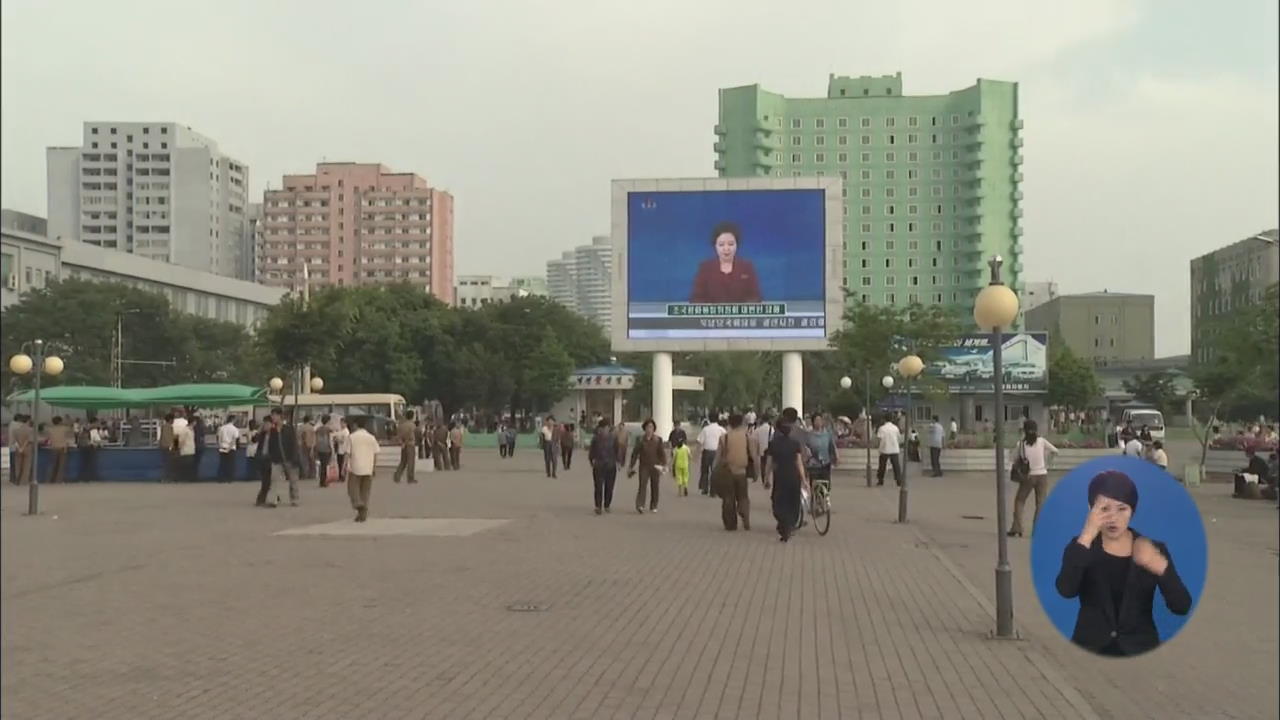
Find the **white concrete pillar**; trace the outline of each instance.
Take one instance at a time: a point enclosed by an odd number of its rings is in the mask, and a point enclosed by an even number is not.
[[[783,409],[790,407],[795,409],[802,418],[804,416],[803,399],[803,366],[801,353],[796,351],[782,353],[782,388],[781,393]]]
[[[612,421],[615,425],[620,422],[622,422],[623,402],[623,394],[622,390],[615,390],[613,395],[612,410]]]
[[[673,416],[673,373],[672,354],[665,352],[654,353],[652,371],[652,403],[653,417],[659,437],[666,438],[672,430]]]

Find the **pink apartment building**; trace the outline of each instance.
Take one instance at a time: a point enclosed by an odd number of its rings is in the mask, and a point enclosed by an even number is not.
[[[283,189],[265,191],[256,270],[257,281],[268,286],[301,288],[305,263],[311,288],[333,285],[346,286],[406,282],[419,285],[445,303],[452,303],[454,291],[453,229],[453,198],[449,193],[430,188],[424,178],[412,173],[394,173],[381,164],[345,163],[319,163],[314,175],[284,175]]]

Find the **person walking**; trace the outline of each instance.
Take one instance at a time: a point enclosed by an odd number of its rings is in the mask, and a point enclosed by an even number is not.
[[[1018,482],[1019,486],[1014,499],[1012,523],[1007,535],[1011,537],[1023,537],[1022,512],[1027,498],[1034,490],[1035,498],[1035,509],[1032,522],[1033,531],[1047,491],[1047,479],[1048,467],[1053,457],[1060,451],[1046,439],[1038,436],[1036,423],[1028,420],[1024,425],[1024,436],[1016,446],[1010,475]]]
[[[565,423],[560,429],[560,449],[563,468],[567,471],[570,469],[576,441],[576,425],[569,423]]]
[[[173,482],[177,480],[178,472],[178,464],[176,440],[174,426],[176,418],[173,412],[164,415],[158,429],[159,433],[158,445],[163,454],[164,460],[161,482]]]
[[[414,414],[412,410],[408,410],[397,426],[396,436],[400,446],[400,459],[392,478],[396,484],[401,483],[401,477],[407,473],[409,483],[416,483],[415,472],[416,459],[417,455],[415,445],[418,429],[414,419]]]
[[[448,446],[448,429],[443,422],[437,422],[434,427],[431,438],[433,463],[436,470],[446,470],[450,469],[449,465]]]
[[[240,435],[240,431],[232,417],[228,416],[218,430],[216,435],[217,439],[219,456],[219,464],[218,481],[222,483],[231,483],[235,477],[235,466],[236,456]]]
[[[298,428],[299,435],[301,468],[299,476],[300,480],[314,479],[315,471],[315,459],[316,431],[310,414],[304,416]]]
[[[426,459],[428,456],[427,449],[425,428],[422,424],[421,419],[415,417],[414,422],[414,445],[418,459]]]
[[[331,416],[326,414],[321,416],[320,421],[316,428],[315,437],[318,467],[317,471],[320,487],[325,488],[329,486],[328,468],[333,460],[334,450],[334,432],[331,425]]]
[[[932,422],[928,429],[928,435],[930,459],[933,477],[942,477],[943,473],[941,467],[941,454],[945,440],[943,427],[938,416],[936,415],[932,417]]]
[[[291,506],[297,506],[300,500],[298,477],[301,461],[297,431],[291,423],[286,422],[283,409],[277,406],[271,410],[271,424],[267,432],[266,443],[267,458],[271,466],[272,480],[266,507],[277,507],[283,500],[286,490],[281,482],[287,482],[287,492]]]
[[[758,477],[751,477],[752,482],[758,479],[763,479],[764,458],[775,430],[771,417],[766,413],[761,415],[758,423],[752,431],[755,439],[756,447],[760,454],[754,459]]]
[[[801,500],[801,490],[806,482],[802,446],[791,434],[798,420],[798,412],[793,408],[786,408],[779,419],[773,438],[766,453],[766,462],[764,487],[771,489],[772,511],[777,524],[777,531],[781,542],[788,542],[799,523],[802,509]]]
[[[194,482],[198,479],[197,450],[196,436],[192,424],[180,415],[174,419],[174,440],[177,452],[177,479],[181,482]]]
[[[644,421],[642,426],[644,434],[637,442],[632,452],[628,473],[629,477],[635,476],[639,464],[639,479],[636,500],[636,509],[638,513],[645,513],[646,486],[648,490],[649,501],[648,505],[650,512],[656,513],[659,499],[659,477],[666,463],[666,456],[663,441],[656,433],[656,422],[651,418]]]
[[[687,497],[690,473],[691,459],[691,451],[687,443],[687,437],[682,433],[676,440],[672,447],[672,468],[678,496]]]
[[[616,446],[608,419],[601,418],[598,422],[588,449],[588,459],[592,468],[594,509],[595,514],[611,512],[610,508],[616,481],[617,469],[617,457]]]
[[[949,439],[952,444],[956,443],[958,436],[958,424],[955,417],[951,417],[949,424]]]
[[[716,449],[719,445],[721,439],[726,431],[713,414],[713,419],[701,429],[697,439],[700,450],[700,465],[699,488],[700,494],[715,497],[715,490],[711,485],[711,476],[714,466]]]
[[[451,469],[456,471],[460,470],[462,453],[464,444],[464,431],[462,423],[451,423],[449,433],[449,457]]]
[[[190,466],[188,472],[192,482],[199,480],[202,458],[206,448],[207,425],[203,416],[197,413],[193,417],[190,428],[193,445],[192,458],[187,461]]]
[[[901,486],[902,480],[902,467],[900,455],[900,448],[902,436],[901,431],[896,424],[885,417],[877,432],[879,456],[877,475],[877,486],[883,486],[886,469],[886,464],[892,464],[896,485]]]
[[[265,449],[265,440],[270,421],[269,416],[261,425],[255,420],[250,420],[248,427],[248,440],[246,448],[246,456],[249,468],[248,479],[258,479],[260,486],[255,505],[261,507],[265,506],[271,483],[271,469]]]
[[[48,443],[51,451],[52,459],[51,469],[49,483],[61,483],[65,481],[70,448],[74,440],[72,428],[64,423],[62,416],[54,416],[51,420],[51,426],[47,432]]]
[[[720,478],[716,491],[722,499],[722,521],[726,531],[736,531],[740,517],[743,530],[750,530],[750,506],[748,490],[748,471],[751,465],[751,457],[759,455],[754,438],[744,423],[745,419],[743,415],[734,412],[728,419],[729,429],[721,437],[716,452],[717,467],[713,469],[712,479]]]
[[[353,507],[357,512],[354,522],[363,522],[367,521],[372,482],[375,471],[376,460],[380,445],[378,441],[366,428],[366,418],[354,418],[356,430],[350,434],[350,454],[349,461],[350,475],[347,485],[349,497]]]
[[[18,467],[16,451],[16,438],[23,423],[23,415],[19,413],[12,416],[7,431],[7,444],[9,448],[10,457],[9,468],[9,477],[11,484],[18,485]]]
[[[351,433],[347,419],[344,417],[339,420],[338,430],[332,435],[333,439],[337,469],[337,482],[343,482],[347,481],[347,459],[350,452],[350,437]]]
[[[614,440],[617,453],[617,464],[625,467],[631,438],[624,422],[619,421],[614,430]]]
[[[539,443],[544,455],[544,462],[546,475],[549,479],[557,477],[557,457],[556,453],[559,446],[558,429],[553,416],[548,416],[544,421],[540,433]]]

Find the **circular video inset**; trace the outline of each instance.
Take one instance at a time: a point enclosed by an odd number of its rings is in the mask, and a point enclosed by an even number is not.
[[[1154,464],[1134,458],[1117,456],[1094,459],[1077,467],[1057,482],[1038,516],[1032,536],[1031,559],[1033,580],[1041,605],[1056,628],[1076,645],[1102,656],[1129,657],[1149,652],[1174,637],[1188,620],[1203,593],[1207,564],[1207,541],[1199,510],[1189,493],[1176,479]]]

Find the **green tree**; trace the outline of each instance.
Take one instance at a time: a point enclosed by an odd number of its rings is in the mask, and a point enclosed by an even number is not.
[[[1086,362],[1074,353],[1066,343],[1059,342],[1054,344],[1049,360],[1046,402],[1052,406],[1080,409],[1088,408],[1091,402],[1102,395],[1102,387],[1093,368]]]
[[[1178,396],[1178,392],[1175,385],[1175,375],[1166,371],[1162,371],[1135,375],[1131,380],[1126,380],[1122,383],[1124,390],[1134,396],[1137,400],[1148,403],[1163,412],[1168,412],[1176,403]]]

